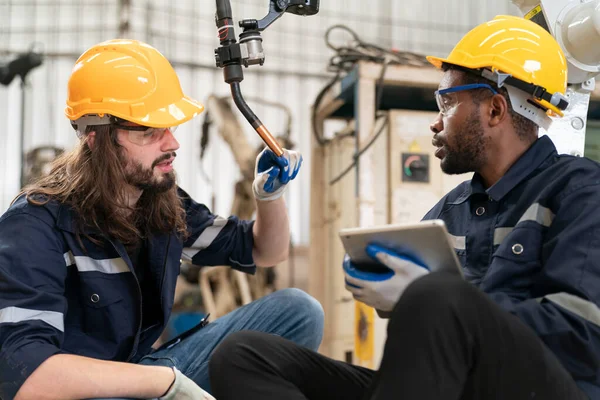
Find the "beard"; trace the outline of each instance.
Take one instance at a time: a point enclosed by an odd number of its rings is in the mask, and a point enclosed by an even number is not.
[[[458,135],[455,135],[454,143],[445,143],[445,156],[441,162],[441,168],[444,173],[449,174],[459,174],[476,171],[485,163],[485,140],[483,136],[483,131],[479,115],[473,113],[464,123],[464,127]]]
[[[177,155],[173,152],[164,155],[155,160],[150,168],[146,168],[141,164],[131,160],[126,161],[125,166],[125,177],[126,183],[136,188],[145,192],[163,193],[173,188],[176,182],[176,176],[174,171],[164,173],[158,178],[154,176],[154,169],[157,164]]]

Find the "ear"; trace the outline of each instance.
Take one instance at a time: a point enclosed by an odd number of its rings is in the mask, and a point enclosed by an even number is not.
[[[491,97],[488,109],[488,123],[490,127],[496,127],[508,117],[509,111],[509,106],[507,101],[505,97],[500,94],[496,94]]]
[[[87,142],[88,145],[90,149],[93,149],[95,141],[95,137],[96,133],[95,131],[92,131],[88,133],[86,138]]]

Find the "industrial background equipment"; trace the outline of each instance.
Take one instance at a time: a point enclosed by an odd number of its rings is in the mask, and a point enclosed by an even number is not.
[[[20,111],[21,118],[20,125],[19,148],[19,153],[22,165],[20,172],[19,184],[22,188],[28,181],[27,173],[25,169],[26,163],[30,162],[25,153],[25,138],[26,134],[25,125],[26,118],[25,109],[27,90],[29,84],[28,77],[30,72],[34,69],[43,64],[43,58],[40,52],[35,50],[35,46],[31,46],[31,48],[28,52],[20,54],[18,56],[7,63],[0,65],[0,84],[7,86],[18,76],[20,79],[21,94]]]
[[[529,19],[543,27],[552,34],[561,46],[568,62],[568,84],[566,96],[570,103],[563,118],[555,119],[550,127],[546,132],[557,145],[558,149],[565,153],[580,156],[584,155],[585,139],[590,98],[596,87],[595,77],[600,73],[600,0],[511,0],[520,10],[524,18]]]
[[[196,310],[203,313],[210,313],[214,319],[275,290],[276,268],[258,268],[256,274],[251,276],[224,266],[220,267],[208,267],[183,263],[182,274],[186,281],[196,286],[187,287],[187,291],[176,304],[184,304],[191,301],[192,294],[198,292]],[[263,146],[253,147],[231,106],[231,97],[212,94],[206,100],[207,111],[204,116],[200,141],[200,160],[204,161],[205,152],[211,142],[211,136],[217,134],[228,146],[239,169],[240,179],[235,183],[233,200],[230,213],[244,219],[252,219],[257,208],[252,191],[255,161]],[[292,111],[283,104],[249,96],[248,101],[275,108],[285,113],[286,122],[281,134],[276,136],[276,140],[288,149],[293,149],[296,145],[291,141]],[[201,170],[210,184],[210,179],[206,174],[201,163]],[[190,307],[186,307],[186,312],[190,312]],[[291,241],[289,250],[293,249]]]

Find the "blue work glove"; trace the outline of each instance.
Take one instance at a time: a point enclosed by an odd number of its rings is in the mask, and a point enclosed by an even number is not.
[[[283,156],[277,157],[270,149],[266,148],[257,156],[255,170],[255,178],[253,184],[253,191],[255,198],[259,201],[268,201],[277,199],[282,196],[289,182],[295,178],[302,164],[302,157],[300,153],[293,151],[284,149]]]
[[[386,312],[391,311],[408,285],[418,278],[429,273],[426,266],[407,257],[396,253],[386,248],[376,244],[369,244],[366,249],[366,253],[375,261],[388,269],[382,272],[373,272],[357,269],[347,254],[343,262],[343,268],[345,272],[345,287],[352,293],[355,300],[362,302],[380,311]]]

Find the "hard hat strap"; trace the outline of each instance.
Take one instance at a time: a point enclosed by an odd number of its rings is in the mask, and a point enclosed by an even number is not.
[[[531,95],[536,99],[544,100],[561,110],[564,110],[568,107],[569,103],[566,97],[559,92],[551,94],[543,87],[522,81],[513,77],[506,78],[506,83],[519,89]]]
[[[104,125],[108,125],[112,124],[111,116],[106,114],[102,116],[96,115],[86,115],[77,119],[77,120],[71,122],[72,127],[75,129],[79,138],[83,137],[85,135],[87,127],[89,126]]]
[[[558,92],[551,95],[544,87],[523,81],[514,77],[509,74],[502,73],[497,70],[490,71],[489,69],[482,69],[480,70],[471,70],[490,80],[496,82],[499,87],[503,86],[505,84],[513,86],[532,96],[534,98],[540,100],[544,100],[561,110],[564,110],[568,107],[569,103],[566,97]]]

